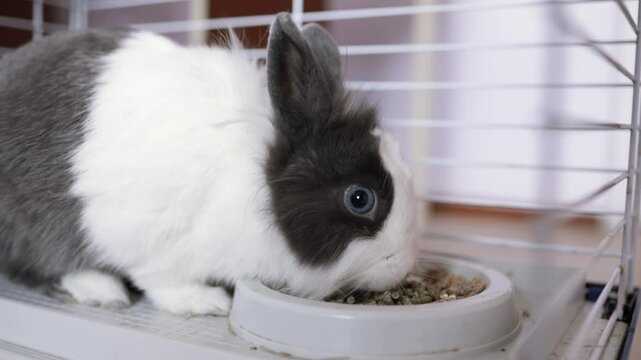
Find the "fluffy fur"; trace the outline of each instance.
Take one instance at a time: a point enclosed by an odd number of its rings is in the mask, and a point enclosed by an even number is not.
[[[272,207],[278,224],[290,246],[303,262],[318,265],[330,263],[338,259],[353,239],[370,237],[379,231],[387,217],[394,199],[393,179],[383,164],[379,151],[379,139],[371,133],[377,125],[375,110],[370,106],[354,101],[344,89],[340,73],[340,55],[331,37],[320,26],[308,25],[300,32],[290,21],[283,21],[272,29],[268,58],[268,87],[274,110],[274,122],[277,134],[268,154],[267,178],[271,188]],[[371,218],[354,216],[344,206],[344,193],[347,187],[355,184],[368,186],[377,193],[377,207]]]
[[[122,282],[118,277],[98,271],[79,271],[68,273],[61,277],[58,288],[68,294],[77,302],[85,305],[111,307],[124,307],[130,305],[130,299],[126,288]]]
[[[337,52],[328,35],[317,28],[299,33],[287,15],[280,15],[272,27],[268,64],[287,57],[296,61],[280,69],[288,74],[274,73],[244,58],[240,52],[221,48],[183,48],[162,37],[144,32],[131,32],[108,54],[96,55],[97,70],[85,111],[76,113],[84,116],[75,144],[64,159],[69,162],[59,172],[71,179],[69,187],[60,190],[78,211],[61,220],[45,210],[44,216],[35,218],[44,223],[43,229],[55,228],[52,222],[62,220],[63,234],[43,245],[40,232],[18,240],[8,240],[17,233],[11,228],[27,226],[26,220],[11,215],[20,200],[0,202],[0,256],[4,261],[15,245],[41,247],[39,257],[56,247],[75,260],[52,274],[80,302],[79,294],[96,284],[95,294],[104,294],[118,277],[91,282],[91,276],[78,276],[76,271],[114,271],[130,278],[158,307],[177,313],[225,315],[231,302],[222,288],[209,286],[212,282],[232,284],[239,279],[256,279],[298,295],[320,299],[343,287],[385,288],[399,282],[413,266],[415,253],[412,233],[414,212],[409,175],[394,141],[376,127],[374,111],[362,105],[352,106],[336,77]],[[372,223],[348,217],[333,194],[344,185],[365,182],[380,192],[381,207]],[[46,128],[29,129],[32,120],[16,117],[12,122],[1,125],[27,133],[8,140],[33,136],[36,143],[42,140]],[[8,173],[7,147],[0,150],[0,181],[21,181]],[[331,85],[338,93],[325,93],[332,106],[319,103],[319,92]],[[296,63],[313,72],[315,84],[295,70]],[[29,184],[47,182],[45,175],[34,171]],[[47,266],[31,265],[30,271],[47,274]],[[285,107],[292,98],[299,102],[292,114]],[[33,189],[30,184],[17,193],[28,197]],[[99,305],[120,296],[98,298]],[[317,212],[303,211],[310,202]],[[12,196],[13,192],[0,191],[0,197]],[[35,161],[24,154],[26,164]],[[332,208],[340,215],[330,217]],[[64,116],[55,121],[69,122]]]
[[[83,127],[92,90],[99,72],[101,57],[115,50],[127,33],[123,31],[59,34],[37,41],[3,57],[0,61],[0,269],[22,280],[34,283],[56,279],[70,271],[92,268],[99,266],[86,249],[85,235],[80,223],[81,201],[69,193],[73,177],[71,173],[71,155],[83,139]]]

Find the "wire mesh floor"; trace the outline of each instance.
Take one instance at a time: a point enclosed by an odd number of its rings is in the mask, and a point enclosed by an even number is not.
[[[53,349],[39,343],[38,334],[28,329],[31,325],[41,322],[39,326],[53,330],[60,326],[66,327],[82,320],[78,329],[85,331],[79,333],[71,332],[64,337],[68,342],[66,346],[86,347],[85,339],[99,335],[93,331],[100,329],[110,329],[106,332],[113,334],[124,331],[130,335],[129,344],[118,343],[118,337],[106,337],[98,340],[105,349],[112,346],[121,348],[115,357],[105,354],[107,358],[138,358],[130,346],[140,340],[132,332],[154,337],[152,344],[170,341],[172,343],[194,345],[204,355],[224,355],[228,359],[232,352],[238,358],[276,358],[266,352],[258,354],[255,348],[230,333],[227,324],[227,318],[215,317],[195,317],[187,318],[156,310],[146,298],[137,302],[131,307],[123,309],[108,309],[63,303],[0,277],[0,316],[5,322],[8,317],[3,311],[17,311],[21,316],[16,315],[13,320],[9,319],[8,326],[3,326],[1,331],[13,332],[18,328],[26,328],[30,334],[25,338],[13,337],[7,339],[6,334],[0,335],[0,341],[4,340],[21,346],[30,347],[57,355],[72,358],[64,349]],[[88,348],[89,353],[76,353],[80,358],[98,358],[104,351],[99,351],[95,348]],[[43,311],[53,315],[51,320],[56,323],[48,323],[37,319]],[[166,358],[173,358],[170,354],[165,354]],[[76,346],[77,342],[84,346]],[[160,353],[152,349],[152,353]],[[92,357],[84,357],[84,354]]]

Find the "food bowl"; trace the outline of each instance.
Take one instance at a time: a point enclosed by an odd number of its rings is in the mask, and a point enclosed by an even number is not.
[[[229,321],[234,332],[249,342],[271,351],[306,358],[351,357],[378,358],[401,357],[422,357],[428,355],[458,355],[479,353],[497,348],[508,342],[517,334],[520,327],[520,317],[517,311],[512,284],[507,277],[495,270],[470,262],[442,257],[423,256],[420,262],[446,268],[449,272],[469,278],[479,277],[485,281],[486,287],[483,292],[467,298],[445,302],[438,302],[421,305],[405,305],[389,306],[340,304],[299,298],[273,290],[256,281],[242,281],[237,284]]]

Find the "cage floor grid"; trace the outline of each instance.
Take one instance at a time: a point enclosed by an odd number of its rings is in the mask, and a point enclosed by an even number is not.
[[[282,359],[288,354],[275,354],[263,349],[258,349],[231,333],[226,318],[216,317],[182,317],[155,310],[145,299],[126,309],[104,309],[63,303],[0,277],[0,358],[5,353],[11,353],[15,359],[171,359],[175,358],[196,359],[214,358],[237,359]],[[514,345],[519,343],[540,351],[553,352],[553,357],[563,353],[563,342],[572,337],[571,330],[564,332],[575,318],[580,318],[579,308],[585,305],[580,297],[581,289],[577,290],[577,296],[564,303],[560,303],[558,311],[548,313],[541,305],[558,294],[568,279],[576,274],[572,269],[517,264],[486,262],[485,264],[505,273],[511,278],[515,286],[519,310],[523,312],[521,332],[515,341],[493,352],[475,356],[479,359],[507,359],[514,356]],[[460,358],[462,354],[451,353],[426,356],[417,358]],[[547,327],[556,328],[556,333],[549,331]],[[610,342],[609,347],[616,346],[615,342]],[[598,326],[594,334],[598,338]]]
[[[0,340],[5,340],[18,345],[54,352],[68,358],[70,354],[64,349],[60,349],[54,344],[41,343],[38,334],[28,331],[27,337],[22,339],[2,332],[14,333],[17,328],[28,327],[30,323],[40,323],[40,326],[47,325],[34,318],[42,315],[41,311],[52,315],[52,321],[63,326],[79,323],[78,330],[83,330],[83,325],[87,325],[85,330],[77,334],[71,331],[67,334],[78,343],[83,343],[83,339],[93,337],[92,331],[97,329],[104,330],[105,338],[98,340],[101,345],[117,344],[112,336],[124,331],[124,336],[138,337],[142,335],[152,338],[151,345],[168,341],[175,344],[183,344],[194,348],[205,355],[225,355],[227,359],[232,354],[239,358],[276,358],[272,354],[266,353],[257,354],[250,345],[230,333],[228,329],[226,318],[216,317],[195,317],[187,318],[158,311],[146,300],[139,301],[131,307],[123,309],[108,309],[63,303],[1,277],[0,283],[0,318],[6,319],[11,315],[2,313],[9,309],[21,313],[21,317],[14,316],[14,321],[4,322],[0,329]],[[129,352],[133,349],[126,347],[111,355],[118,355],[118,358],[133,358]],[[83,354],[81,350],[76,350],[78,358],[90,358],[82,356],[88,355],[96,359],[95,349],[91,349],[91,353]],[[88,324],[82,324],[77,321],[88,322]]]

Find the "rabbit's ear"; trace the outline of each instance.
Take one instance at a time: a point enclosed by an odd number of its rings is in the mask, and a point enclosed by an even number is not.
[[[288,14],[283,13],[278,15],[271,28],[267,56],[268,85],[269,93],[276,117],[275,124],[280,130],[285,132],[290,139],[296,138],[302,140],[320,123],[328,120],[338,93],[343,90],[326,72],[315,55],[312,49]],[[313,47],[320,48],[320,44]],[[317,34],[317,29],[312,31]]]
[[[342,82],[342,74],[341,59],[338,47],[330,34],[318,24],[313,23],[304,26],[302,30],[302,35],[310,47],[316,59],[330,81],[331,81],[338,87]]]

